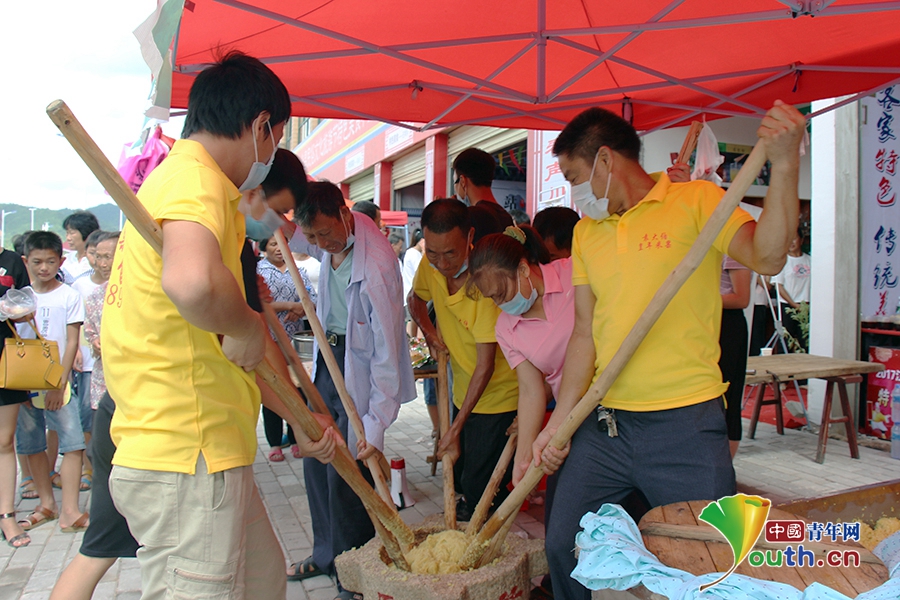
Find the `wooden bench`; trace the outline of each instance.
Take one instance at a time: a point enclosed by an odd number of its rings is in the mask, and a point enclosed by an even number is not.
[[[778,434],[783,435],[782,399],[780,384],[785,382],[817,378],[827,382],[815,462],[824,463],[829,426],[835,423],[844,423],[851,457],[858,459],[859,455],[855,424],[852,417],[846,385],[863,382],[862,374],[880,372],[884,367],[879,363],[839,359],[798,353],[767,356],[749,357],[747,364],[748,375],[745,380],[745,385],[759,385],[748,435],[753,440],[761,408],[765,405],[776,405],[776,426]],[[839,394],[842,416],[832,417],[833,394],[836,386]],[[764,400],[766,386],[773,388],[773,399]]]

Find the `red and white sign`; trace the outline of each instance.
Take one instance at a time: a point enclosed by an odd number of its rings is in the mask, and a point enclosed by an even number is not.
[[[806,525],[804,521],[798,520],[771,520],[766,522],[764,533],[766,541],[772,543],[791,543],[802,542],[806,540]]]
[[[892,418],[891,395],[895,385],[900,383],[900,349],[879,347],[870,347],[869,352],[869,361],[883,364],[884,368],[881,372],[868,375],[868,384],[866,396],[867,412],[867,434],[883,439],[890,440],[893,423]]]
[[[537,157],[535,177],[536,189],[536,212],[552,206],[562,206],[571,207],[570,192],[570,187],[559,167],[559,163],[552,151],[553,145],[560,132],[556,131],[537,131],[535,138],[535,153]]]

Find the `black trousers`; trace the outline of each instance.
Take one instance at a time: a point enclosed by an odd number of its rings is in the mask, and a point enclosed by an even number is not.
[[[83,537],[80,553],[86,556],[100,558],[135,557],[139,546],[131,534],[125,519],[115,508],[108,489],[108,481],[111,469],[111,463],[116,449],[111,439],[109,431],[111,420],[115,410],[115,403],[107,392],[101,399],[93,419],[93,426],[91,444],[93,450],[92,461],[94,472],[90,509],[90,524]]]
[[[324,465],[314,458],[304,458],[303,468],[313,530],[313,562],[330,576],[335,574],[334,558],[343,552],[363,545],[375,535],[374,527],[360,499],[340,476],[332,465]],[[317,359],[315,384],[330,412],[343,438],[347,439],[349,421],[320,352]],[[343,373],[345,349],[343,345],[332,347],[335,358]],[[372,484],[371,474],[366,466],[358,461],[362,474]]]
[[[743,395],[745,377],[746,373],[748,336],[746,320],[742,309],[723,309],[719,343],[721,350],[719,365],[723,380],[730,385],[724,396],[726,401],[726,422],[728,429],[728,438],[732,441],[742,440],[741,402]]]
[[[271,448],[277,448],[282,446],[284,431],[284,421],[278,414],[264,406],[262,408],[265,436],[268,443]],[[292,429],[289,425],[287,428],[288,444],[292,445],[297,443]]]
[[[460,438],[460,457],[454,466],[454,474],[457,490],[463,494],[468,511],[473,512],[489,481],[508,439],[506,431],[516,417],[516,411],[495,414],[470,414],[463,427]],[[509,494],[507,486],[511,480],[513,464],[509,465],[494,500],[494,506],[499,505]]]

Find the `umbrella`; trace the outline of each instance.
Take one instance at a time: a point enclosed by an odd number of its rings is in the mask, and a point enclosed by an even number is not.
[[[823,98],[870,93],[900,80],[900,2],[881,0],[753,0],[735,3],[718,0],[514,0],[434,2],[403,0],[186,0],[173,50],[172,106],[185,107],[192,78],[223,51],[237,49],[262,59],[284,80],[292,96],[295,116],[373,119],[417,129],[475,124],[536,129],[558,129],[587,106],[604,106],[621,113],[643,131],[686,123],[701,113],[708,118],[762,115],[776,97],[796,105]]]

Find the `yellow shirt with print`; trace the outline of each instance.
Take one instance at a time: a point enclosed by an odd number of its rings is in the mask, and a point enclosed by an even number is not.
[[[424,301],[433,301],[441,335],[450,353],[453,376],[453,401],[457,408],[461,407],[477,363],[476,343],[496,343],[495,328],[500,309],[492,300],[481,296],[476,300],[469,297],[464,287],[451,296],[448,291],[446,278],[426,260],[422,260],[417,271],[413,284],[416,295]],[[493,375],[473,411],[477,414],[497,414],[517,410],[518,384],[515,372],[510,368],[498,345],[496,351]]]
[[[596,299],[592,327],[596,356],[594,381],[599,376],[665,279],[684,257],[721,199],[723,190],[709,182],[672,183],[666,174],[659,174],[657,182],[645,198],[621,216],[614,215],[602,221],[583,217],[575,227],[572,247],[573,285],[590,285]],[[610,408],[634,411],[666,410],[696,404],[719,396],[727,389],[718,366],[722,301],[719,291],[722,257],[739,228],[753,218],[739,208],[730,218],[699,267],[675,296],[606,395],[603,404]]]
[[[254,461],[260,394],[254,378],[224,357],[217,334],[194,327],[184,319],[161,287],[162,260],[130,223],[125,226],[119,240],[102,316],[101,340],[105,373],[109,392],[117,405],[110,432],[117,447],[114,464],[142,470],[194,473],[200,451],[210,473],[249,465]],[[199,142],[179,139],[166,159],[148,176],[137,196],[159,224],[165,220],[198,222],[216,236],[224,263],[244,292],[240,256],[245,233],[244,217],[236,210],[241,194]]]

